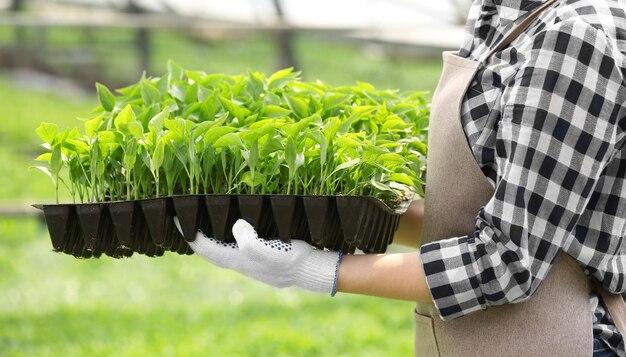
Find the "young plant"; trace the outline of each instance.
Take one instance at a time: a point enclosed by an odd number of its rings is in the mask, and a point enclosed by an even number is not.
[[[85,135],[76,130],[60,132],[54,124],[43,123],[37,130],[47,151],[37,159],[48,164],[37,168],[51,177],[57,193],[60,183],[66,183],[62,176],[67,175],[67,186],[76,201],[99,201],[113,199],[136,199],[178,194],[217,193],[243,193],[325,195],[374,195],[393,207],[415,193],[423,194],[428,116],[428,105],[422,92],[379,91],[368,83],[358,82],[353,86],[333,87],[320,81],[302,82],[299,73],[286,68],[270,75],[249,71],[242,75],[208,74],[201,71],[188,71],[170,61],[163,77],[142,78],[136,83],[113,92],[97,82],[96,87],[99,104],[93,117],[85,121]]]

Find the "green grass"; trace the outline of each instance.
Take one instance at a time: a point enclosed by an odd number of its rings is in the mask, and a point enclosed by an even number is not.
[[[67,255],[52,253],[46,233],[36,220],[0,220],[0,350],[3,356],[244,356],[354,356],[410,355],[412,348],[412,303],[340,294],[333,298],[292,289],[274,289],[227,271],[216,268],[198,257],[169,254],[159,258],[149,258],[139,255],[123,260],[104,258],[97,260],[80,260]]]
[[[412,303],[340,294],[334,298],[291,289],[274,289],[227,271],[216,268],[196,256],[180,256],[171,253],[159,258],[149,258],[137,255],[130,259],[116,260],[109,258],[81,260],[65,255],[52,253],[47,231],[38,218],[13,219],[0,218],[0,356],[385,356],[411,355],[413,346]],[[96,103],[95,95],[77,97],[18,86],[0,75],[0,159],[0,201],[52,202],[54,198],[53,184],[41,173],[28,170],[38,152],[39,139],[34,131],[40,121],[56,122],[62,127],[83,125],[74,118],[87,116]],[[345,44],[324,42],[312,36],[301,36],[297,44],[299,58],[307,80],[318,78],[336,85],[368,80],[380,88],[433,90],[440,68],[435,62],[391,61],[368,56]],[[168,57],[184,66],[214,72],[238,73],[248,68],[269,72],[273,67],[271,43],[261,38],[246,38],[240,41],[197,47],[190,40],[162,31],[155,39],[154,63],[161,71]],[[137,79],[131,72],[132,52],[124,48],[118,53],[101,54],[103,61],[112,65],[110,70]],[[69,45],[72,36],[60,33],[57,46]],[[117,34],[98,34],[112,43]]]

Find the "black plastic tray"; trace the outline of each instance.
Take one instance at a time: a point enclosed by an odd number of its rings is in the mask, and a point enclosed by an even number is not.
[[[379,200],[369,196],[314,196],[292,195],[186,195],[139,200],[76,204],[55,204],[34,206],[43,210],[54,250],[84,258],[98,257],[104,254],[116,258],[131,256],[134,252],[150,256],[161,256],[166,250],[182,254],[194,253],[176,228],[173,217],[177,216],[185,237],[192,241],[199,229],[207,235],[223,241],[233,241],[231,228],[236,219],[243,218],[255,227],[260,237],[277,238],[287,242],[293,239],[302,239],[318,248],[353,253],[357,248],[367,253],[383,253],[392,241],[401,214],[409,204],[398,210],[392,210]]]

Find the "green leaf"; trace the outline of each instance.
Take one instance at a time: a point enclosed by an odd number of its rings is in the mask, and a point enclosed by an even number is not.
[[[412,128],[412,124],[406,122],[395,116],[389,116],[385,121],[382,126],[381,130],[383,131],[396,130],[404,130]]]
[[[122,135],[118,132],[108,131],[100,131],[98,135],[98,142],[104,144],[109,144],[119,142],[121,141],[120,136]]]
[[[285,158],[290,169],[295,169],[295,164],[297,157],[297,145],[294,138],[292,136],[288,136],[285,148]]]
[[[152,164],[152,170],[155,171],[155,172],[159,170],[162,165],[164,161],[164,155],[165,145],[164,140],[159,140],[156,146],[151,158]]]
[[[170,112],[175,112],[179,110],[179,107],[175,100],[171,98],[167,98],[161,103],[163,108],[169,107]]]
[[[414,140],[409,144],[409,148],[416,150],[416,151],[425,156],[427,155],[427,145],[424,143],[420,141]]]
[[[180,81],[179,82],[175,82],[170,85],[169,91],[168,91],[171,96],[179,101],[184,103],[185,101],[185,94],[189,86],[188,84]]]
[[[385,164],[393,163],[396,164],[403,164],[407,163],[407,160],[402,156],[398,154],[394,153],[386,153],[378,156],[376,161]]]
[[[222,148],[232,146],[238,147],[242,147],[244,146],[242,141],[236,133],[229,133],[227,134],[222,136],[214,142],[213,147],[218,148]]]
[[[328,119],[328,120],[324,125],[323,131],[327,142],[328,144],[336,135],[340,128],[342,123],[340,119],[336,117],[333,117]]]
[[[152,118],[150,120],[148,124],[149,130],[154,133],[160,133],[162,130],[164,126],[165,118],[166,120],[169,116],[169,112],[170,113],[169,107],[165,107],[163,110]]]
[[[267,118],[269,119],[262,119],[254,122],[249,125],[249,129],[270,128],[281,128],[285,126],[286,125],[285,120],[281,119],[271,118]]]
[[[321,120],[320,116],[317,114],[313,114],[315,115],[310,116],[290,125],[285,125],[285,131],[291,136],[298,136],[306,132],[309,125],[314,122]]]
[[[303,118],[308,116],[309,115],[307,103],[303,100],[296,97],[285,94],[284,97],[292,111],[300,118]]]
[[[280,97],[274,93],[270,92],[266,92],[262,102],[262,104],[266,106],[269,105],[273,105],[280,106],[283,104],[281,98],[282,97]]]
[[[364,145],[364,143],[352,137],[346,136],[341,136],[336,139],[337,146],[338,145],[342,148],[353,148],[360,147]]]
[[[188,155],[188,149],[186,145],[183,145],[172,142],[172,144],[176,158],[184,165],[182,166],[186,166],[190,158]]]
[[[229,112],[232,116],[241,120],[245,119],[250,114],[249,110],[242,106],[238,105],[232,101],[222,96],[218,96],[220,102],[225,110]]]
[[[195,122],[199,121],[202,110],[201,111],[202,103],[196,102],[192,104],[187,106],[184,110],[182,114],[182,117],[186,118]]]
[[[184,75],[184,71],[182,67],[181,67],[173,61],[169,59],[167,63],[168,83],[170,83],[173,81],[179,81],[183,79]]]
[[[143,127],[141,123],[137,120],[133,111],[130,105],[127,105],[117,116],[114,122],[115,126],[119,131],[125,135],[129,135],[139,139],[143,139]]]
[[[357,81],[357,86],[359,89],[371,92],[375,92],[376,90],[374,86],[370,84],[371,83]]]
[[[140,96],[140,87],[139,83],[137,83],[118,89],[116,89],[115,92],[120,94],[128,98],[134,98],[138,96]]]
[[[142,139],[143,137],[143,126],[137,121],[136,121],[126,124],[126,129],[129,134],[134,137],[138,139]]]
[[[256,172],[254,176],[254,182],[252,181],[251,174],[249,171],[245,171],[247,172],[243,173],[241,181],[247,185],[252,188],[256,187],[265,183],[266,177],[264,174]]]
[[[321,114],[323,107],[322,103],[321,102],[318,98],[312,96],[308,98],[308,109],[309,113],[314,113]]]
[[[288,116],[292,113],[292,111],[288,109],[283,108],[279,106],[271,105],[267,105],[262,108],[261,113],[261,117],[272,118],[276,118]]]
[[[108,88],[101,84],[96,81],[96,86],[98,99],[100,103],[105,110],[110,112],[114,110],[115,105],[116,101],[114,95],[110,92]]]
[[[155,85],[148,81],[143,81],[141,87],[141,96],[146,106],[149,106],[156,103],[160,103],[161,99],[161,92],[157,89]]]
[[[396,115],[400,115],[417,110],[415,104],[411,103],[399,103],[397,104],[396,104],[390,108],[390,111],[396,114]]]
[[[45,174],[55,183],[56,181],[52,173],[48,167],[40,166],[33,166],[29,167],[32,169],[36,169],[44,173]]]
[[[415,186],[415,184],[413,180],[407,175],[403,173],[392,173],[389,177],[389,181],[393,181],[401,183],[410,186]]]
[[[192,134],[193,141],[196,141],[197,138],[202,136],[213,126],[213,122],[203,122],[199,124],[193,129]]]
[[[340,132],[347,132],[355,121],[358,121],[370,115],[376,108],[376,106],[358,106],[354,108],[349,114],[348,119],[342,120],[342,124],[339,129]]]
[[[233,80],[233,76],[228,75],[221,73],[215,73],[211,74],[208,74],[200,83],[200,85],[205,86],[207,86],[211,88],[215,88],[219,86],[221,84],[231,85],[234,81]]]
[[[62,147],[66,148],[78,154],[88,153],[89,149],[89,145],[84,141],[75,139],[69,139],[62,143]]]
[[[53,143],[58,131],[58,127],[56,124],[43,122],[36,128],[36,132],[43,141],[49,144]]]
[[[125,168],[130,168],[134,167],[137,157],[137,153],[138,145],[136,140],[130,140],[127,144],[127,146],[124,150],[124,154],[123,158]]]
[[[187,88],[184,99],[185,99],[185,103],[189,104],[194,103],[198,101],[198,87],[197,83],[194,83]]]
[[[262,158],[263,157],[270,155],[270,154],[278,151],[283,150],[283,146],[280,140],[276,138],[271,138],[265,142],[262,146],[260,150],[260,154]]]
[[[47,162],[49,163],[51,160],[52,154],[50,153],[45,153],[40,155],[34,160],[38,161]]]
[[[202,85],[198,85],[198,101],[200,102],[204,102],[206,99],[207,98],[215,92],[213,89],[209,88],[206,87]]]
[[[256,99],[263,93],[264,89],[264,82],[265,75],[261,73],[248,71],[247,74],[248,81],[247,82],[247,90],[252,98]]]
[[[197,71],[185,70],[184,73],[185,76],[195,82],[198,82],[205,78],[208,75],[203,71]]]
[[[175,119],[165,119],[165,123],[164,121],[165,126],[169,131],[169,133],[181,138],[185,137],[186,132],[185,129],[186,124],[183,118],[177,118]]]
[[[134,112],[131,106],[127,105],[115,118],[114,120],[114,124],[117,129],[120,130],[123,125],[135,121],[136,119]]]
[[[278,71],[274,73],[269,77],[268,82],[268,87],[270,90],[275,89],[283,88],[286,84],[298,78],[298,73],[293,73],[293,68],[287,68]]]
[[[329,110],[327,109],[332,109],[348,101],[352,96],[350,95],[338,93],[333,93],[329,95],[328,95],[324,98],[323,103],[324,109]]]
[[[92,138],[95,137],[103,121],[103,117],[104,116],[100,115],[96,117],[85,122],[85,130],[88,137],[88,138]]]
[[[226,126],[221,126],[217,127],[213,127],[206,132],[203,137],[204,142],[208,145],[213,145],[219,138],[224,136],[230,133],[232,133],[238,130],[237,128]]]
[[[333,172],[330,174],[332,175],[342,170],[349,169],[347,168],[353,167],[360,163],[360,159],[358,158],[356,158],[343,163],[337,166]]]
[[[218,96],[217,92],[213,92],[202,102],[201,109],[201,113],[202,117],[206,120],[212,120],[218,113],[222,108]]]
[[[391,187],[372,178],[370,181],[370,183],[371,185],[379,190],[384,191],[393,191]]]
[[[60,145],[55,145],[52,149],[50,164],[50,167],[52,174],[57,177],[60,171],[63,166],[62,153]]]

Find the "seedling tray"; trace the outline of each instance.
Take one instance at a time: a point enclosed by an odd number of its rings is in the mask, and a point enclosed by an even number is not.
[[[167,251],[183,254],[194,253],[177,229],[173,217],[177,216],[186,240],[194,240],[198,229],[221,241],[233,241],[231,228],[236,219],[243,218],[255,227],[260,237],[278,238],[286,242],[295,239],[302,239],[318,248],[353,253],[357,248],[367,253],[383,253],[392,241],[401,214],[408,206],[408,202],[399,209],[392,210],[377,198],[366,196],[255,195],[184,195],[140,200],[77,204],[35,205],[43,211],[54,250],[82,258],[99,257],[103,254],[116,258],[128,257],[135,253],[151,256],[161,256]]]

